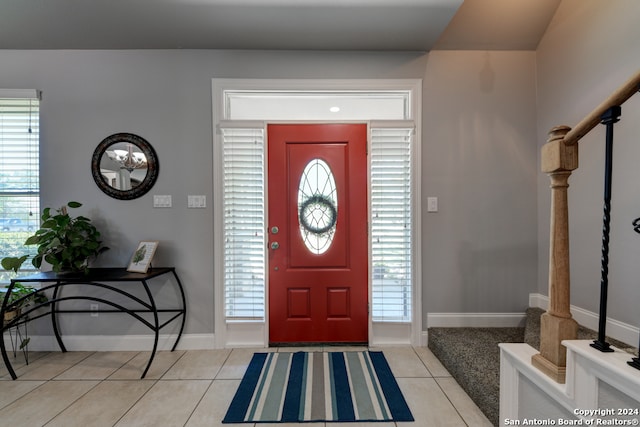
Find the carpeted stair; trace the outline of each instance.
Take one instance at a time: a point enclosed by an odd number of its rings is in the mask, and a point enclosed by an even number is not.
[[[539,350],[540,334],[540,317],[545,311],[537,308],[529,308],[526,313],[526,321],[524,327],[512,328],[428,328],[428,347],[440,361],[492,423],[497,427],[499,422],[499,384],[500,360],[499,343],[524,342]],[[578,331],[578,339],[593,339],[597,338],[597,333],[581,326]],[[616,347],[632,353],[636,350],[630,346],[615,340],[607,338],[607,342]]]

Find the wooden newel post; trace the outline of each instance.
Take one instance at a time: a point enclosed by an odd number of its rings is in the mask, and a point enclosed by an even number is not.
[[[551,182],[551,212],[550,235],[549,276],[549,309],[541,316],[540,353],[532,356],[532,364],[559,383],[565,383],[566,365],[566,348],[560,343],[564,340],[576,339],[578,326],[570,311],[570,267],[567,190],[569,176],[578,166],[578,144],[568,145],[564,144],[564,137],[571,129],[566,126],[559,126],[551,129],[547,143],[543,146],[541,154],[541,170],[549,175]]]

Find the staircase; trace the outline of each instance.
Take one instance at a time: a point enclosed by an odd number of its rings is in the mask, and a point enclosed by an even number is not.
[[[525,326],[516,328],[428,328],[428,347],[451,374],[470,397],[494,425],[499,426],[499,415],[500,353],[498,343],[513,343],[524,342],[539,350],[540,338],[540,317],[545,310],[537,308],[529,308],[526,312]],[[593,340],[597,338],[596,332],[581,326],[578,329],[578,340]],[[610,344],[618,348],[632,353],[637,350],[626,344],[613,339],[607,339]]]

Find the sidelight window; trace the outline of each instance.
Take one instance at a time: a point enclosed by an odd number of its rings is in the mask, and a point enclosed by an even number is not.
[[[412,202],[413,187],[412,182],[412,155],[413,129],[391,128],[372,128],[371,133],[371,210],[372,312],[373,320],[383,322],[409,322],[412,318],[412,296],[413,256],[414,250],[412,238],[413,233]]]
[[[263,319],[265,314],[265,231],[264,162],[264,129],[252,129],[232,128],[222,130],[224,166],[224,259],[225,313],[226,319],[245,320]]]

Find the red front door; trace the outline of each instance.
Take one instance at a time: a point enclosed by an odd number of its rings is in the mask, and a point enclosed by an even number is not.
[[[368,342],[368,293],[367,284],[368,254],[367,231],[367,165],[366,160],[367,128],[366,124],[320,124],[298,125],[276,124],[268,126],[268,163],[269,327],[270,343],[285,343]]]

